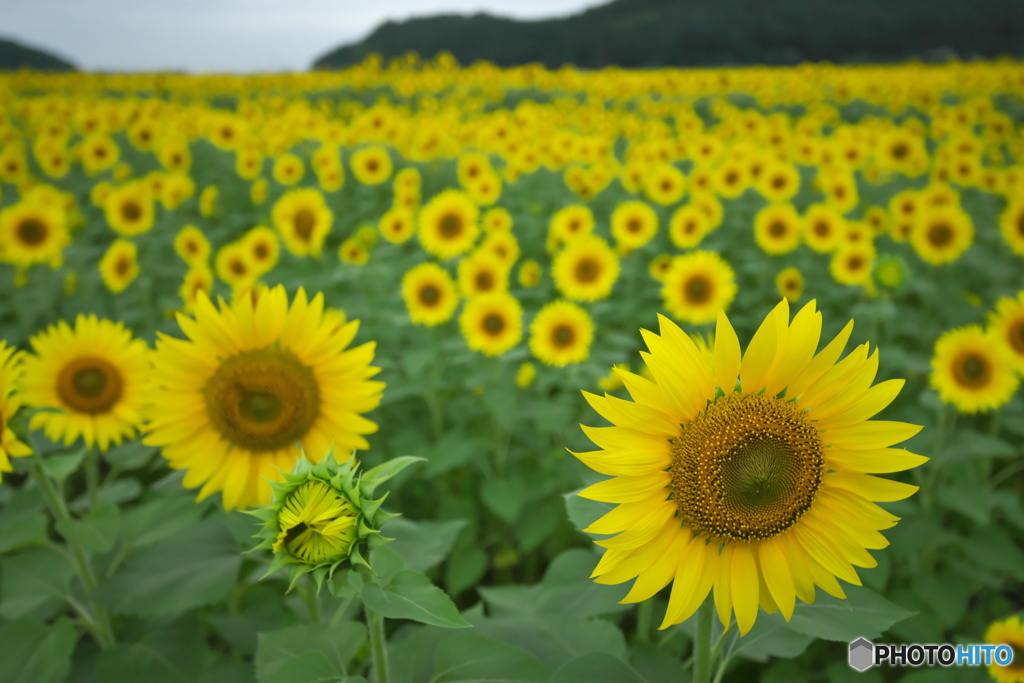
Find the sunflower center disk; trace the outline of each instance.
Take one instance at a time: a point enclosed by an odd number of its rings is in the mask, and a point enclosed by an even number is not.
[[[64,404],[75,411],[94,415],[107,412],[120,400],[123,394],[123,378],[116,367],[102,358],[85,356],[76,358],[67,364],[58,375],[57,392]]]
[[[296,234],[303,240],[309,240],[312,235],[316,220],[314,215],[310,210],[303,208],[298,211],[294,217],[294,226]]]
[[[681,435],[673,441],[670,490],[682,521],[696,533],[717,542],[757,542],[777,536],[795,524],[812,504],[824,472],[824,448],[820,434],[804,411],[792,402],[761,395],[735,393],[719,398],[692,422],[684,426]]]
[[[955,378],[960,385],[969,388],[980,388],[989,385],[991,369],[988,360],[979,354],[973,353],[966,353],[958,359],[953,368]]]
[[[18,226],[17,235],[20,241],[26,245],[35,246],[45,242],[47,235],[46,226],[39,221],[32,219],[23,220]]]
[[[224,361],[206,384],[205,395],[207,411],[213,425],[230,444],[256,451],[273,451],[289,445],[305,436],[319,415],[320,401],[318,385],[311,369],[303,364],[289,351],[269,348],[243,352]]]

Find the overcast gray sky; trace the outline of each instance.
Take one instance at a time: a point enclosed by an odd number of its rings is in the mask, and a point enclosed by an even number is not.
[[[35,0],[0,0],[0,36],[55,53],[88,70],[278,71],[307,69],[315,58],[338,45],[363,38],[383,21],[442,13],[487,11],[493,14],[521,18],[542,18],[568,15],[608,1],[602,0]]]

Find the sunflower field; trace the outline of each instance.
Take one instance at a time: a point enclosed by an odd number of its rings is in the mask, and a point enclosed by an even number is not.
[[[1024,681],[1024,396],[1024,65],[1011,61],[888,66],[625,71],[461,66],[445,53],[433,60],[372,58],[346,71],[244,76],[3,74],[0,87],[0,682],[354,683],[779,681]],[[849,644],[862,637],[879,644],[996,645],[981,660],[854,669]]]

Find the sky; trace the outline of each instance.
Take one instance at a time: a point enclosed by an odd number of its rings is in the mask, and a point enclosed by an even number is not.
[[[0,36],[65,58],[83,70],[180,70],[192,72],[227,71],[234,72],[306,70],[318,56],[340,45],[359,41],[384,21],[444,13],[473,13],[480,11],[527,20],[569,15],[608,2],[604,0],[0,0]]]

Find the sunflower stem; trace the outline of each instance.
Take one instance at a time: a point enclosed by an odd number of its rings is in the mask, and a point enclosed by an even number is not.
[[[388,683],[389,678],[383,617],[364,604],[365,612],[368,630],[375,683]]]
[[[653,608],[652,601],[649,599],[641,602],[639,606],[637,617],[636,638],[637,642],[645,643],[650,641],[651,619]]]
[[[302,596],[308,611],[311,624],[321,624],[320,605],[316,586],[312,576],[307,575],[308,580],[303,582]]]
[[[712,662],[711,637],[712,623],[714,612],[714,604],[712,599],[706,598],[697,611],[696,636],[694,647],[694,662],[693,683],[710,683],[711,668]]]
[[[98,452],[96,448],[88,448],[85,455],[84,466],[90,511],[98,505],[99,482],[99,475]]]

